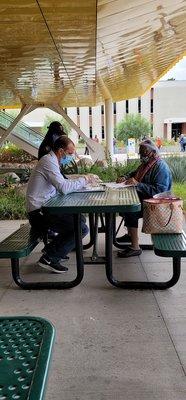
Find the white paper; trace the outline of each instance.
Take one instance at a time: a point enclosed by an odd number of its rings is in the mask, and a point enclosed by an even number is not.
[[[109,182],[102,185],[108,188],[114,189],[118,189],[122,188],[122,189],[133,186],[137,186],[133,184],[125,184],[124,182],[122,183]]]
[[[75,193],[91,192],[104,192],[105,190],[103,186],[93,186],[87,185],[87,186],[80,189],[78,189],[72,192]]]

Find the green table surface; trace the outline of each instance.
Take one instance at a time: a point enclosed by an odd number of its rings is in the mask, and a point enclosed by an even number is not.
[[[51,213],[87,213],[94,212],[92,213],[109,212],[135,212],[141,210],[141,205],[136,189],[133,187],[131,187],[113,190],[114,189],[107,189],[103,192],[90,192],[78,193],[76,192],[65,195],[59,194],[47,201],[43,207],[43,209]]]

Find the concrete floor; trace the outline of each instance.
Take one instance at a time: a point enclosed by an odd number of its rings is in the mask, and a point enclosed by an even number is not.
[[[186,261],[183,260],[181,278],[177,285],[167,291],[143,291],[125,290],[114,288],[107,282],[103,266],[85,266],[85,277],[82,283],[74,289],[63,291],[56,290],[32,291],[24,291],[18,288],[12,281],[8,260],[0,260],[1,271],[0,290],[0,301],[1,315],[29,315],[40,316],[48,319],[56,326],[56,337],[45,400],[186,400]],[[115,273],[119,278],[143,279],[149,277],[155,280],[166,278],[170,273],[171,259],[156,257],[152,251],[144,251],[140,257],[134,257],[125,261],[116,257],[117,250],[113,248]],[[39,269],[35,264],[40,255],[41,243],[28,258],[24,260],[26,279],[49,279],[50,274]],[[21,221],[0,221],[0,236],[1,240],[19,227]],[[73,276],[75,256],[73,252],[70,257],[68,277]],[[103,247],[104,235],[99,234],[99,248],[100,254]],[[62,276],[56,275],[55,279],[60,280]],[[142,240],[147,240],[147,236],[142,235]],[[90,254],[92,250],[87,250],[86,255]]]

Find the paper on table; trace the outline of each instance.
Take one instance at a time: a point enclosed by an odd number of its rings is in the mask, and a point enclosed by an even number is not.
[[[91,192],[104,192],[105,190],[106,189],[102,186],[92,186],[88,185],[80,189],[78,189],[72,192],[75,193]]]
[[[124,182],[122,183],[109,182],[102,185],[108,188],[115,189],[125,188],[133,186],[137,186],[133,184],[125,184]]]

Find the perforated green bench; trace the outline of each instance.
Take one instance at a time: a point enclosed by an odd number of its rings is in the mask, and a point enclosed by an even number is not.
[[[5,239],[0,243],[0,258],[11,259],[12,276],[16,284],[21,287],[27,289],[31,289],[31,287],[27,287],[27,283],[22,280],[20,276],[19,260],[20,258],[28,256],[36,246],[37,246],[41,239],[39,237],[37,233],[32,230],[29,223],[23,225],[17,230]]]
[[[54,327],[50,322],[42,318],[30,317],[1,317],[0,320],[0,399],[13,400],[13,399],[26,400],[43,400],[45,391],[49,366],[54,338]]]
[[[32,251],[38,244],[41,240],[37,232],[33,231],[28,222],[22,226],[8,237],[0,243],[0,258],[10,259],[11,261],[12,276],[15,283],[20,287],[24,289],[65,289],[74,287],[78,285],[81,281],[83,277],[83,273],[82,268],[77,270],[77,276],[73,280],[69,281],[55,281],[30,282],[26,282],[20,275],[20,259],[29,255]],[[55,274],[50,274],[51,276],[55,276]],[[22,267],[24,266],[22,262]],[[36,272],[37,275],[37,269]]]
[[[182,257],[186,257],[186,233],[182,232],[181,234],[156,234],[152,235],[152,239],[154,251],[156,255],[164,257],[172,257],[173,261],[173,273],[172,277],[169,281],[165,282],[157,282],[158,286],[158,287],[155,288],[161,289],[165,289],[171,287],[177,283],[179,279],[181,270],[181,259]]]

